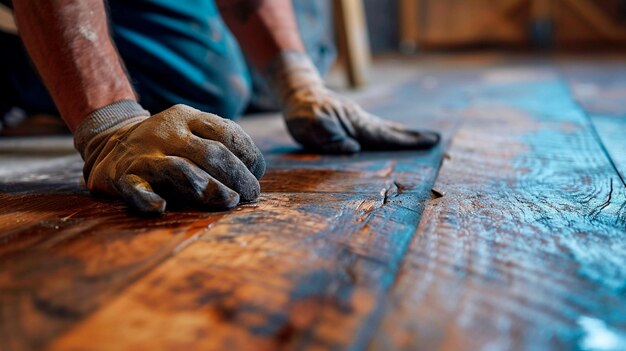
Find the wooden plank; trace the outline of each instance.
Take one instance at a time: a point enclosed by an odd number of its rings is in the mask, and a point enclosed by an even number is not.
[[[419,4],[418,5],[419,0],[400,0],[398,7],[400,44],[400,48],[403,53],[414,53],[417,47],[420,36],[419,25],[419,16],[418,12]]]
[[[205,349],[350,348],[358,349],[364,347],[379,316],[379,301],[390,284],[417,225],[423,202],[428,198],[441,158],[442,149],[424,153],[408,152],[365,153],[360,155],[335,157],[303,154],[288,145],[261,144],[265,149],[270,171],[262,180],[262,198],[258,203],[244,206],[212,225],[199,240],[134,284],[118,297],[54,342],[50,349],[97,348],[135,349],[139,346],[160,349],[193,348]],[[455,113],[451,103],[452,96],[459,100],[458,79],[466,76],[443,71],[440,77],[421,77],[394,89],[378,101],[369,104],[374,111],[386,112],[397,120],[408,121],[423,128],[445,118],[450,124]],[[432,106],[448,106],[447,111],[436,116],[418,113],[397,106],[399,101],[413,103],[431,98]],[[262,120],[249,127],[251,131],[268,122]],[[440,83],[434,86],[423,83],[435,79]]]
[[[562,65],[561,69],[568,81],[571,89],[576,99],[589,116],[591,121],[615,167],[621,175],[622,183],[626,178],[626,140],[623,135],[626,128],[626,82],[626,67],[621,60],[607,60],[596,64],[583,63]]]
[[[560,60],[560,71],[566,77],[573,94],[577,101],[589,115],[599,115],[626,116],[626,73],[626,67],[622,58],[612,57],[608,58],[577,62],[572,63],[565,60]]]
[[[624,136],[626,129],[626,115],[620,116],[592,115],[591,118],[593,124],[607,152],[611,159],[614,166],[620,174],[622,183],[624,183],[626,179],[626,151],[626,139]]]
[[[314,333],[320,342],[357,345],[365,341],[369,324],[376,319],[376,299],[389,283],[418,222],[424,199],[428,197],[443,150],[428,152],[373,153],[338,157],[302,154],[289,139],[277,115],[243,124],[263,149],[270,167],[262,183],[263,197],[259,203],[247,205],[228,213],[171,212],[161,219],[138,219],[127,215],[123,204],[115,201],[90,198],[79,184],[81,162],[75,157],[40,168],[0,177],[0,223],[7,222],[0,246],[0,350],[25,350],[47,348],[61,334],[67,335],[55,347],[72,344],[81,349],[90,348],[107,333],[131,321],[138,334],[124,345],[117,336],[99,346],[133,347],[134,342],[152,334],[155,348],[187,342],[206,347],[220,341],[263,347],[288,342],[308,343]],[[435,125],[454,126],[445,118],[455,114],[453,107],[433,115],[428,111],[450,105],[451,98],[460,99],[452,73],[446,73],[435,87],[423,82],[433,77],[421,77],[385,93],[380,100],[370,99],[370,108],[422,128]],[[136,299],[138,290],[146,302],[161,301],[154,312],[141,307],[118,314],[100,335],[88,327],[112,316],[108,312]],[[432,101],[423,114],[397,106],[399,101],[422,101]],[[197,323],[218,324],[219,339],[196,329]],[[335,322],[345,325],[343,336],[326,334],[337,332],[328,327]],[[203,296],[196,302],[203,308],[189,310],[195,293]],[[175,321],[190,321],[189,325],[172,324],[171,333],[161,328]],[[212,283],[193,280],[210,275],[220,279]],[[205,318],[206,310],[217,311],[218,319]],[[91,339],[79,335],[84,328],[95,338]],[[346,292],[342,298],[335,298],[337,291]],[[187,297],[178,289],[185,290],[191,284]],[[177,290],[171,298],[162,297]],[[278,300],[268,300],[273,293]]]
[[[0,235],[0,344],[1,350],[29,350],[40,349],[56,336],[87,315],[138,277],[192,241],[207,226],[221,216],[216,214],[186,213],[168,214],[160,219],[141,219],[128,215],[121,203],[92,199],[78,185],[82,164],[78,157],[73,157],[54,167],[20,175],[4,176],[0,193],[0,208],[2,228]]]
[[[419,221],[421,205],[430,195],[430,188],[437,170],[437,155],[429,168],[416,164],[413,157],[391,161],[377,161],[369,166],[376,172],[360,172],[356,184],[367,183],[357,190],[354,186],[344,187],[356,174],[338,173],[336,178],[326,170],[318,171],[312,186],[306,179],[280,183],[274,179],[297,178],[299,171],[280,171],[262,182],[263,196],[258,204],[244,206],[216,223],[204,234],[202,239],[145,277],[121,296],[57,341],[51,349],[71,349],[86,345],[93,349],[103,348],[132,349],[138,346],[166,349],[189,347],[204,349],[274,349],[282,347],[362,348],[377,314],[377,302],[389,284]]]
[[[424,22],[421,26],[420,42],[428,46],[447,46],[470,45],[480,43],[492,43],[523,44],[528,42],[527,26],[529,15],[528,0],[476,1],[432,0],[423,0],[423,6],[425,13],[420,20]]]
[[[622,27],[612,21],[612,19],[601,11],[596,4],[587,0],[560,0],[564,2],[563,5],[570,9],[594,31],[602,38],[606,40],[621,41],[626,41],[626,30]]]
[[[490,40],[495,33],[508,37],[519,38],[520,32],[523,33],[513,19],[528,6],[528,0],[500,0],[497,4],[491,3],[485,7],[495,5],[495,8],[490,8],[489,11],[485,12],[483,18],[476,22],[477,31],[486,37],[485,40]]]
[[[365,16],[362,0],[334,0],[336,25],[338,34],[341,54],[343,56],[349,83],[352,88],[360,87],[366,84],[369,73],[371,56]]]
[[[454,139],[435,186],[443,196],[428,203],[417,233],[399,270],[398,277],[386,299],[387,307],[379,330],[370,346],[372,350],[581,349],[624,349],[626,341],[626,191],[590,126],[589,121],[570,96],[565,83],[555,74],[546,74],[540,79],[511,74],[505,79],[486,78],[493,74],[488,71],[480,86],[475,86],[471,106],[464,112],[462,125]]]

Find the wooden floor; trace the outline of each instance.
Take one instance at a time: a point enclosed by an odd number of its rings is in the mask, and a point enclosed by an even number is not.
[[[440,148],[427,152],[368,153],[350,157],[319,156],[298,152],[276,115],[251,117],[241,122],[264,151],[269,165],[260,200],[227,213],[171,212],[156,220],[131,217],[120,202],[90,198],[80,183],[81,163],[68,138],[0,139],[0,350],[363,350],[626,350],[626,60],[480,56],[436,57],[410,61],[384,59],[375,66],[373,86],[352,95],[373,111],[415,127],[441,130],[445,139]]]

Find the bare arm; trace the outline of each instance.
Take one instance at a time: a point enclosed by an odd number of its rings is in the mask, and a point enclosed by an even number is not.
[[[103,0],[13,0],[14,10],[20,36],[63,118],[72,132],[88,114],[102,107],[124,99],[136,99],[119,57],[109,35],[106,13]]]
[[[217,0],[216,2],[224,20],[237,39],[242,49],[253,65],[259,69],[264,69],[270,61],[282,51],[293,51],[304,52],[304,47],[298,31],[291,0]]]

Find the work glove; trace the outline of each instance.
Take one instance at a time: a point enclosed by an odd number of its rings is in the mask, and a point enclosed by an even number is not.
[[[289,51],[280,53],[269,65],[265,73],[268,81],[273,88],[274,93],[282,107],[285,123],[293,138],[304,147],[318,152],[344,154],[355,153],[361,150],[393,150],[429,148],[437,144],[440,138],[436,132],[410,130],[400,124],[381,119],[367,112],[356,103],[327,89],[316,68],[305,53]]]
[[[93,194],[101,194],[123,198],[131,207],[142,212],[160,213],[165,210],[166,200],[178,203],[190,204],[212,210],[223,210],[232,208],[240,202],[256,200],[260,193],[259,179],[264,174],[265,164],[262,154],[247,134],[235,123],[212,114],[202,112],[184,105],[177,105],[152,116],[134,101],[124,100],[94,111],[82,122],[74,133],[76,147],[85,161],[83,172],[87,187]]]

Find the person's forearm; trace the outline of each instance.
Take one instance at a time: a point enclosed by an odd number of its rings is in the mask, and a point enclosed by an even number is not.
[[[122,64],[109,35],[106,11],[102,0],[53,0],[49,1],[31,0],[13,0],[14,10],[20,36],[35,65],[68,127],[73,131],[89,113],[114,102],[126,99],[135,99],[135,94],[123,68]]]
[[[304,47],[298,31],[291,0],[217,0],[216,2],[224,20],[237,39],[245,54],[255,67],[262,69],[281,51],[297,51],[304,52]]]

